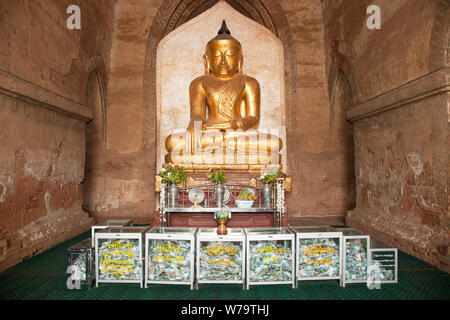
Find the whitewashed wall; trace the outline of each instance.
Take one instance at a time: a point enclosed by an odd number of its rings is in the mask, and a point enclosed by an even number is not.
[[[284,85],[283,50],[281,41],[268,29],[239,13],[224,1],[220,1],[207,11],[184,24],[163,38],[158,46],[157,57],[157,145],[157,170],[159,170],[164,162],[164,156],[167,152],[164,143],[167,136],[177,132],[184,132],[188,126],[190,113],[189,100],[189,86],[192,80],[205,73],[202,58],[208,41],[215,37],[222,24],[224,18],[232,36],[242,43],[244,57],[243,64],[243,73],[253,77],[261,84],[261,118],[259,131],[268,133],[272,129],[279,130],[278,135],[283,139],[282,157],[284,170],[286,173],[286,147]]]

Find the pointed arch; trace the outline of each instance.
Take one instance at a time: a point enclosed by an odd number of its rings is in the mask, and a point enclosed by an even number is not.
[[[99,174],[99,172],[95,170],[96,164],[102,157],[101,155],[106,146],[106,110],[104,81],[98,70],[94,69],[89,75],[86,87],[86,105],[91,111],[94,118],[86,124],[85,143],[85,161],[83,197],[83,210],[89,212],[93,212],[94,209],[92,200],[96,193],[95,176]]]

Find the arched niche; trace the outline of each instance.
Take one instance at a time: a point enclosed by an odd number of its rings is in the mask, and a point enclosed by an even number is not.
[[[180,26],[166,36],[159,42],[156,58],[156,113],[157,171],[164,162],[165,149],[164,142],[168,135],[186,130],[189,120],[189,85],[191,81],[205,72],[202,60],[206,45],[209,40],[215,37],[224,18],[232,34],[242,44],[244,57],[243,72],[257,79],[261,87],[261,119],[258,131],[275,133],[282,138],[284,145],[282,151],[282,164],[285,172],[287,167],[285,87],[284,80],[284,55],[282,42],[270,30],[241,14],[224,1],[220,1],[211,8]]]

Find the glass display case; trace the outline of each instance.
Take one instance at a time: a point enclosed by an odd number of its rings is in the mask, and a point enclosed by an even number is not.
[[[142,268],[143,246],[143,234],[150,228],[146,227],[140,227],[127,226],[123,227],[109,227],[95,233],[95,247],[96,287],[100,283],[139,283],[142,288],[143,285],[143,272]]]
[[[76,284],[77,282],[81,285],[87,285],[91,288],[95,276],[94,271],[95,267],[94,254],[94,247],[92,246],[92,242],[90,238],[88,238],[68,248],[67,255],[68,253],[68,267],[67,272],[71,274],[71,278]]]
[[[246,246],[247,254],[246,273],[247,277],[246,288],[248,289],[250,285],[291,284],[295,289],[295,234],[291,232],[288,228],[282,227],[276,228],[245,228],[246,238]]]
[[[398,250],[378,241],[371,239],[369,254],[369,267],[368,274],[371,279],[372,283],[376,283],[377,281],[380,283],[398,283]]]
[[[296,265],[297,281],[312,280],[329,280],[336,279],[340,280],[340,284],[342,287],[342,233],[329,226],[291,226],[290,228],[296,235],[296,250],[297,254]]]
[[[92,245],[94,248],[95,244],[95,234],[98,230],[102,230],[108,227],[116,227],[131,226],[133,225],[132,220],[128,219],[109,219],[105,221],[91,227],[91,233]]]
[[[343,233],[343,252],[342,259],[343,271],[343,286],[345,287],[346,283],[367,283],[367,273],[369,261],[370,236],[362,234],[360,231],[352,228],[338,228],[337,230]]]
[[[194,278],[195,236],[196,228],[160,227],[154,227],[145,234],[145,289],[149,283],[158,284],[171,284],[190,285],[193,290]]]
[[[228,233],[225,235],[217,235],[217,228],[199,228],[197,232],[196,257],[196,289],[199,283],[233,283],[245,285],[245,233],[243,228],[228,228]]]

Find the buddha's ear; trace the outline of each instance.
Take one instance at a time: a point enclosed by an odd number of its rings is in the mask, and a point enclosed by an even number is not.
[[[204,53],[203,57],[203,61],[205,68],[205,74],[209,75],[211,71],[210,68],[209,59],[206,53],[205,55]]]
[[[243,56],[244,55],[241,55],[239,60],[238,63],[238,68],[237,72],[240,74],[242,74],[243,57]]]

